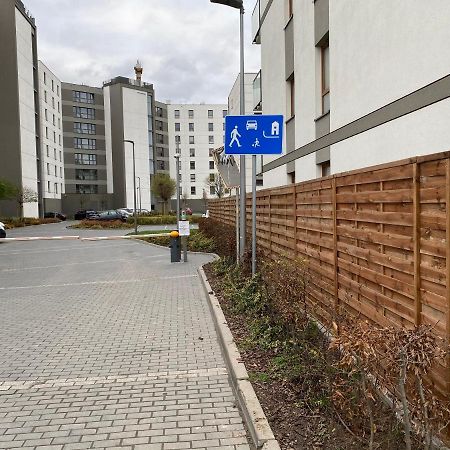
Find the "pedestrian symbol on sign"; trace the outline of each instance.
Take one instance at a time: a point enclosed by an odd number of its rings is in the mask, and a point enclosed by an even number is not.
[[[235,142],[236,142],[238,147],[241,147],[240,140],[239,142],[238,136],[240,139],[241,135],[239,133],[237,124],[232,131],[231,134],[231,141],[229,145],[229,147],[232,147],[234,143]]]

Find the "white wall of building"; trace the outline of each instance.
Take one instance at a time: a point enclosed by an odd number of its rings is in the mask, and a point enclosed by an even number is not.
[[[61,85],[61,81],[55,76],[46,65],[39,60],[39,85],[41,128],[41,186],[43,198],[60,200],[65,188],[64,173],[64,159],[62,129]]]
[[[210,149],[216,149],[223,146],[224,132],[224,111],[227,112],[227,105],[223,104],[168,104],[168,122],[169,136],[170,174],[171,178],[176,179],[175,159],[174,159],[176,148],[175,136],[180,136],[181,164],[181,183],[182,193],[187,195],[188,199],[202,199],[204,189],[209,199],[216,196],[210,193],[210,188],[206,182],[210,175],[217,173],[216,167],[211,168],[210,163],[214,161],[210,154]],[[194,110],[194,118],[189,119],[189,110]],[[194,132],[189,131],[189,123],[194,123]],[[175,131],[175,123],[180,123],[180,131]],[[195,149],[195,157],[190,157],[190,149]],[[180,111],[180,118],[175,118],[175,110]],[[208,110],[213,110],[213,118],[208,117]],[[189,137],[194,137],[194,144],[189,143]],[[209,123],[213,123],[213,131],[209,131]],[[191,169],[191,162],[195,163],[195,169]],[[195,175],[195,181],[191,181],[191,175]],[[191,188],[195,188],[195,193],[191,193]],[[210,137],[214,139],[210,143]]]
[[[286,100],[285,61],[284,46],[284,28],[287,23],[284,2],[279,1],[279,4],[273,2],[261,27],[261,86],[263,102],[263,114],[281,114],[287,117]],[[288,184],[286,169],[264,173],[264,188]],[[277,156],[267,156],[263,158],[265,164],[272,160],[277,158]],[[264,11],[268,3],[267,0],[261,3],[261,11]],[[284,150],[286,140],[284,136]]]
[[[136,187],[138,184],[137,177],[140,177],[141,191],[140,195],[143,209],[151,209],[150,179],[149,156],[148,120],[147,97],[147,92],[122,87],[123,105],[124,139],[135,141],[136,181]],[[125,159],[126,206],[123,207],[134,208],[134,202],[133,168],[132,145],[128,143],[124,143]]]
[[[103,88],[104,101],[105,123],[105,138],[106,160],[107,184],[107,193],[111,195],[114,191],[113,182],[113,167],[112,144],[112,130],[111,105],[111,101],[110,86]]]
[[[19,11],[16,8],[15,12],[16,28],[17,50],[18,77],[19,97],[20,131],[21,153],[22,181],[23,186],[31,189],[36,192],[38,191],[36,148],[36,132],[35,115],[34,92],[33,63],[32,38],[32,27]],[[24,204],[24,216],[31,217],[37,217],[39,212],[38,209],[38,202]]]

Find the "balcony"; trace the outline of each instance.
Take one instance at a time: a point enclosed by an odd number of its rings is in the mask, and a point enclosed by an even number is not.
[[[261,69],[253,81],[253,110],[258,112],[262,111],[262,98],[261,77]]]
[[[260,44],[261,42],[260,38],[261,14],[261,8],[260,4],[261,0],[257,0],[255,7],[252,14],[252,42],[255,44]]]

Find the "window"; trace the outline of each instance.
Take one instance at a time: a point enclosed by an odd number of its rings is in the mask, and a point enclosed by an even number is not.
[[[94,94],[92,93],[83,92],[79,91],[73,91],[73,101],[76,102],[93,104],[94,102]]]
[[[215,195],[216,191],[215,193],[215,188],[214,186],[210,186],[210,195]]]
[[[81,138],[74,138],[74,148],[81,149],[96,149],[96,141],[95,139]]]
[[[54,191],[57,195],[58,193],[58,183],[54,183]]]
[[[47,190],[50,194],[51,190],[51,184],[49,180],[47,183]]]
[[[45,86],[46,84],[46,72],[43,72],[44,82]]]
[[[156,116],[160,117],[163,117],[163,111],[162,107],[157,107],[155,108]]]
[[[322,98],[322,114],[325,114],[330,111],[330,82],[329,49],[328,45],[325,47],[321,48],[321,68]]]
[[[213,112],[213,110],[208,110],[208,118],[212,118],[214,117]]]
[[[223,110],[222,114],[223,112],[223,118],[225,118],[227,116],[228,112],[227,110]]]
[[[98,176],[97,175],[97,170],[95,169],[76,169],[75,172],[75,178],[78,180],[91,180],[89,181],[97,180]]]
[[[52,120],[54,127],[56,124],[56,119],[55,114],[53,114],[53,118]]]
[[[190,170],[195,170],[195,161],[190,161]]]
[[[175,130],[176,132],[180,132],[180,123],[176,122],[178,123],[175,123]]]
[[[158,163],[158,170],[162,170],[162,171],[166,170],[165,163],[164,161],[160,161],[156,162]]]
[[[183,182],[182,181],[182,175],[180,172],[179,177],[179,183]],[[181,190],[181,185],[180,188]]]
[[[214,161],[209,161],[209,168],[210,170],[214,170],[215,167],[213,166],[215,166]]]
[[[60,103],[58,100],[57,107],[58,112],[60,112]]]
[[[164,144],[164,136],[160,134],[156,134],[156,142],[159,144]]]
[[[194,123],[189,123],[189,130],[190,132],[194,132]]]
[[[215,174],[213,173],[212,172],[209,176],[209,181],[211,182],[215,182]]]
[[[62,162],[62,153],[63,152],[59,151],[59,161]]]
[[[54,169],[54,174],[56,178],[58,174],[57,170],[57,166],[55,164]]]
[[[179,117],[180,119],[180,110],[174,110],[174,118],[178,119]]]
[[[49,156],[49,145],[46,145],[46,152],[48,158]]]
[[[188,112],[188,116],[190,119],[194,118],[194,110],[189,110]]]
[[[58,128],[61,129],[61,122],[59,118],[58,119]]]
[[[57,86],[57,95],[59,98],[60,94],[60,89],[58,84]]]
[[[195,157],[195,148],[190,148],[190,157]]]
[[[50,165],[51,164],[47,163],[47,174],[50,175]]]
[[[289,100],[288,109],[288,117],[291,118],[295,116],[295,78],[293,74],[287,82],[288,84],[288,102]]]
[[[45,120],[48,121],[48,111],[49,110],[45,109]]]
[[[96,126],[95,124],[85,123],[74,122],[74,131],[75,133],[84,134],[96,134]]]
[[[196,188],[197,187],[193,186],[189,189],[191,190],[191,195],[196,195]]]
[[[96,165],[97,163],[97,155],[93,154],[85,154],[75,153],[75,164],[84,165]]]
[[[196,175],[194,174],[190,174],[190,180],[191,182],[195,182],[196,180]]]
[[[208,130],[209,132],[213,132],[214,130],[214,124],[212,123],[208,123]]]
[[[319,165],[320,167],[320,176],[322,177],[329,176],[331,172],[330,161],[326,161]]]
[[[195,142],[194,136],[189,136],[189,144],[194,144]]]
[[[209,148],[209,157],[213,157],[214,155],[214,148]]]
[[[52,98],[52,106],[53,110],[55,107],[55,100],[53,96]]]
[[[55,147],[54,152],[54,158],[56,161],[57,157],[57,152]]]
[[[53,93],[54,91],[54,80],[51,80],[51,86]]]
[[[98,186],[96,185],[82,185],[76,184],[76,193],[83,194],[94,194],[98,193]]]
[[[91,108],[79,107],[74,106],[73,109],[73,113],[74,117],[78,118],[89,119],[95,119],[95,109]]]
[[[163,157],[165,156],[164,149],[161,147],[157,147],[156,149],[156,153],[158,157]]]
[[[60,178],[63,178],[62,169],[62,167],[60,167],[59,170]]]
[[[47,91],[44,91],[44,100],[46,104],[47,102]]]
[[[48,140],[48,127],[46,127],[45,130],[45,135]]]
[[[214,136],[210,135],[209,138],[209,144],[213,144],[214,142]]]
[[[55,144],[56,142],[56,133],[54,130],[53,135],[53,140]]]
[[[180,143],[181,141],[181,139],[179,135],[176,135],[175,137],[175,141],[176,143]]]
[[[58,135],[58,144],[61,145],[61,135]]]

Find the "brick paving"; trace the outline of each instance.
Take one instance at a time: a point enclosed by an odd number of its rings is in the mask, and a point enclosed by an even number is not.
[[[133,242],[93,242],[63,241],[59,242],[34,242],[0,245],[0,449],[24,448],[53,449],[119,448],[124,449],[250,449],[240,414],[230,385],[211,316],[196,270],[209,257],[193,254],[188,264],[170,265],[167,250]],[[36,235],[45,227],[32,230]]]

